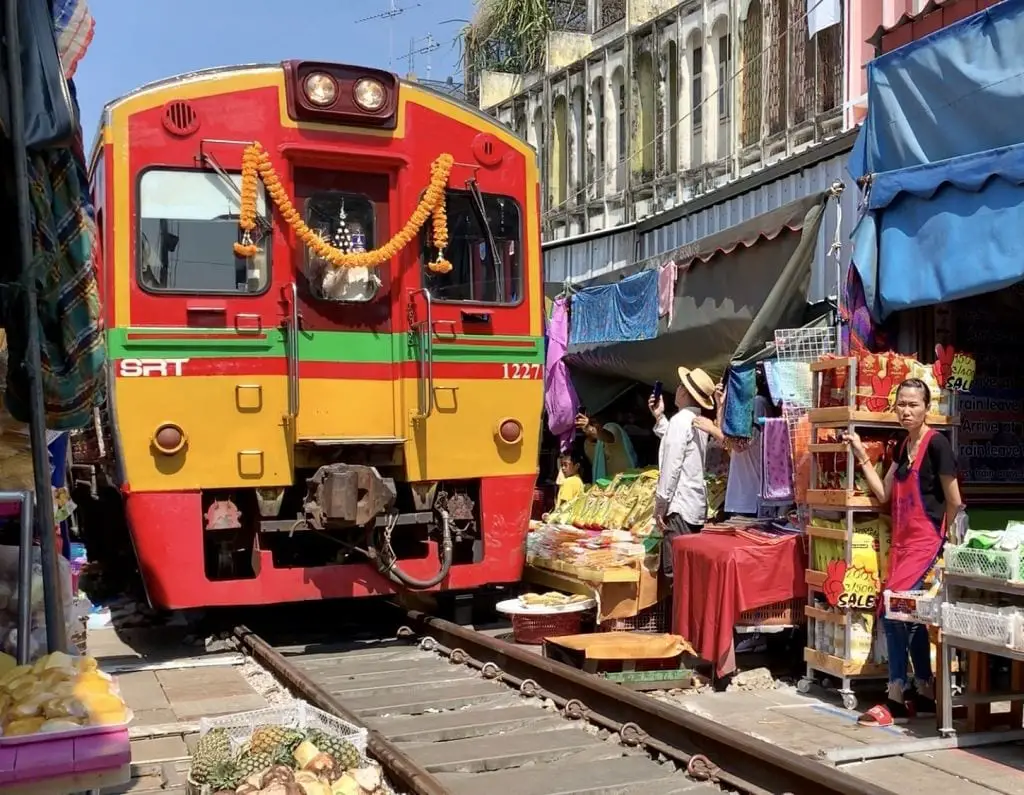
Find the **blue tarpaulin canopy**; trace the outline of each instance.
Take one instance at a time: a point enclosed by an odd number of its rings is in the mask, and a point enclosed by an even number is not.
[[[870,178],[867,210],[854,233],[854,262],[863,282],[868,305],[877,320],[894,312],[992,291],[1024,279],[1024,41],[1024,0],[1005,1],[869,63],[868,115],[851,155],[849,170],[855,178]]]

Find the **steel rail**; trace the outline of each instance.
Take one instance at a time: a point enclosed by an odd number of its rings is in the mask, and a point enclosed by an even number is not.
[[[416,763],[397,746],[374,729],[367,727],[360,718],[352,713],[337,699],[296,667],[283,655],[244,625],[240,625],[233,630],[233,634],[238,643],[260,664],[266,668],[295,694],[314,706],[355,725],[368,728],[367,752],[381,764],[389,777],[411,795],[450,795],[449,791],[433,776]]]
[[[673,707],[571,667],[521,649],[515,645],[416,611],[405,611],[412,632],[446,646],[453,663],[476,663],[487,676],[514,680],[525,693],[530,688],[559,696],[569,714],[628,729],[634,743],[682,762],[694,777],[706,778],[748,793],[774,792],[795,795],[894,795],[891,790],[694,714]],[[622,730],[623,741],[630,740]]]

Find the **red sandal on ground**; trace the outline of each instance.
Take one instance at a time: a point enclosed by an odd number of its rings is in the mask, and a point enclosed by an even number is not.
[[[894,725],[907,723],[911,717],[906,705],[889,699],[884,704],[876,705],[860,716],[857,721],[859,725],[870,727],[890,727]]]

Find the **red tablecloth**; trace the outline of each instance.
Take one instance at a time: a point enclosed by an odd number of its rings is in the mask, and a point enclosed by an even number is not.
[[[726,675],[736,669],[733,641],[734,625],[742,612],[785,600],[806,596],[806,554],[803,537],[795,536],[775,544],[765,544],[727,534],[703,533],[674,538],[673,631],[688,640],[701,658],[714,664],[716,676]]]

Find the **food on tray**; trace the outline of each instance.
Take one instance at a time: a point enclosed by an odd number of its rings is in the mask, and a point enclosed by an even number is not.
[[[4,737],[20,736],[42,732],[56,732],[88,726],[124,724],[130,716],[110,677],[99,671],[97,661],[92,657],[73,658],[61,651],[38,658],[32,665],[17,665],[9,655],[0,655],[0,724]]]
[[[193,754],[189,777],[194,784],[208,785],[213,792],[237,795],[382,795],[386,792],[380,768],[363,758],[357,747],[349,741],[317,729],[307,731],[272,725],[262,725],[255,728],[248,741],[236,749],[229,732],[222,728],[215,728],[200,738]]]
[[[559,607],[578,603],[588,601],[589,597],[578,594],[569,595],[552,591],[542,594],[530,593],[524,594],[519,597],[520,602],[526,607]]]

